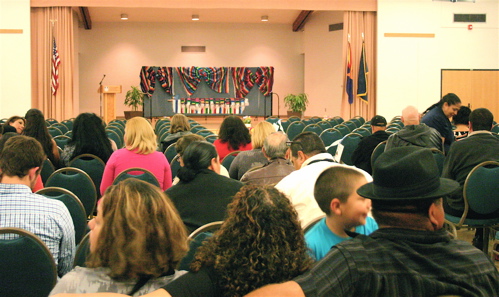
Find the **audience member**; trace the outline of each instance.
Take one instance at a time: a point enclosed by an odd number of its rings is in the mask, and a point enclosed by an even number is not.
[[[7,140],[0,154],[0,170],[2,174],[0,186],[0,226],[21,228],[31,232],[38,236],[47,246],[54,258],[59,277],[71,270],[75,248],[75,233],[72,219],[68,210],[62,202],[32,193],[33,188],[36,182],[45,158],[42,146],[35,138],[24,136],[14,136]],[[2,239],[12,239],[13,237],[2,236]]]
[[[302,226],[306,226],[312,221],[324,215],[314,198],[314,186],[317,178],[324,169],[334,166],[349,166],[336,163],[331,155],[327,153],[323,142],[314,132],[301,132],[290,144],[291,161],[296,170],[285,177],[275,187],[288,196],[296,210]],[[371,181],[371,176],[361,169],[355,169],[360,171],[365,175],[367,180]]]
[[[469,107],[462,105],[457,113],[453,118],[453,123],[455,127],[454,132],[455,140],[457,141],[467,137],[469,133],[469,116],[471,112],[471,110]]]
[[[372,153],[378,144],[388,139],[389,135],[386,131],[387,121],[383,116],[377,115],[371,119],[371,124],[372,134],[368,136],[362,138],[362,139],[353,153],[352,156],[353,165],[365,171],[370,174],[372,174],[371,161],[371,157]]]
[[[273,185],[281,181],[286,176],[293,172],[294,168],[287,159],[288,157],[287,136],[281,132],[274,132],[265,138],[262,149],[263,154],[269,162],[260,168],[253,171],[247,172],[241,177],[241,182],[248,184],[263,185]]]
[[[348,168],[336,166],[327,169],[319,176],[315,184],[314,193],[315,198],[322,211],[327,215],[322,219],[309,230],[305,235],[305,239],[314,256],[317,261],[322,259],[331,249],[331,247],[354,236],[349,232],[354,231],[358,234],[368,235],[379,228],[374,219],[368,216],[371,206],[371,201],[357,194],[357,189],[361,186],[367,183],[367,181],[363,174],[358,171]]]
[[[78,115],[74,122],[72,133],[72,137],[65,146],[61,156],[61,160],[64,166],[68,166],[70,161],[77,156],[83,154],[92,154],[98,156],[105,164],[111,155],[117,148],[116,143],[107,137],[102,119],[98,117],[95,113],[83,113]]]
[[[185,115],[181,114],[175,114],[171,119],[170,124],[169,135],[161,142],[162,146],[163,153],[168,147],[170,145],[176,142],[177,140],[186,135],[193,134],[190,131],[191,127],[188,119]]]
[[[43,148],[44,152],[47,157],[52,163],[55,168],[60,167],[60,156],[58,148],[56,142],[52,138],[48,131],[43,113],[37,109],[31,109],[27,111],[25,117],[26,121],[26,125],[23,131],[23,135],[30,136],[34,138],[39,141]]]
[[[240,118],[236,116],[227,116],[223,121],[220,127],[218,135],[219,138],[213,143],[221,160],[229,153],[235,151],[246,151],[252,149],[251,141],[251,137],[248,129]]]
[[[461,106],[461,100],[456,94],[452,93],[448,93],[438,102],[429,107],[423,114],[423,119],[422,117],[421,122],[431,127],[436,129],[440,134],[444,142],[444,150],[446,154],[449,150],[450,146],[454,141],[454,134],[452,129],[452,125],[450,121],[451,118],[456,115]]]
[[[238,154],[232,162],[229,169],[229,174],[231,178],[235,179],[240,180],[243,175],[250,169],[257,166],[261,166],[267,163],[267,159],[264,155],[262,151],[263,144],[266,137],[275,131],[275,129],[271,123],[264,121],[259,123],[250,131],[251,137],[252,150],[244,151]]]
[[[5,146],[6,141],[12,137],[20,135],[15,132],[7,132],[0,137],[0,152],[2,151],[4,146]],[[35,184],[32,189],[32,192],[35,192],[43,188],[44,187],[42,179],[40,174],[38,174],[37,177]],[[1,172],[0,174],[0,183],[1,181]]]
[[[194,296],[212,297],[219,296],[242,296],[257,288],[270,283],[287,281],[311,268],[312,261],[307,254],[307,250],[302,231],[295,212],[286,197],[274,188],[270,187],[244,186],[229,206],[227,217],[220,229],[205,244],[199,248],[191,267],[192,271],[154,292],[145,296],[165,297],[170,296],[181,296],[185,297]],[[104,294],[94,294],[89,296],[107,296]],[[62,294],[56,296],[61,297],[67,296]]]
[[[186,232],[183,224],[173,204],[160,189],[138,179],[126,179],[118,184],[110,187],[99,202],[97,214],[89,223],[90,230],[90,253],[87,267],[76,267],[62,278],[52,291],[51,295],[59,293],[81,293],[114,292],[132,296],[145,294],[164,286],[184,273],[176,271],[175,267],[183,257],[188,249]]]
[[[215,148],[211,143],[204,141],[192,142],[184,151],[182,157],[183,166],[178,171],[177,176],[181,181],[166,191],[166,193],[172,200],[178,210],[181,217],[189,232],[191,232],[204,225],[211,222],[224,220],[227,206],[232,200],[232,198],[239,190],[243,184],[238,181],[219,175],[220,169],[220,161]]]
[[[15,127],[8,125],[1,125],[0,127],[2,131],[2,134],[9,133],[16,133],[17,135],[17,131]]]
[[[494,135],[490,131],[493,125],[493,115],[487,108],[479,108],[472,111],[469,117],[470,133],[468,137],[452,144],[448,154],[445,159],[442,176],[459,182],[460,186],[457,191],[446,197],[444,204],[445,213],[460,217],[464,210],[463,186],[469,172],[477,165],[485,161],[499,161],[499,139]],[[499,217],[499,213],[489,215],[485,215],[477,213],[472,210],[468,210],[467,218],[474,219],[482,219]],[[481,249],[483,241],[483,236],[481,229],[477,229],[474,241],[474,245]]]
[[[111,185],[116,177],[122,172],[127,169],[137,167],[151,171],[155,176],[159,182],[161,189],[165,190],[172,186],[172,175],[170,166],[164,154],[160,152],[156,151],[157,146],[156,137],[150,123],[144,117],[135,117],[127,121],[125,128],[125,133],[124,137],[125,147],[114,152],[111,156],[106,164],[100,188],[102,194]]]
[[[442,138],[437,130],[426,125],[427,124],[420,123],[420,115],[417,109],[413,106],[407,106],[402,112],[401,118],[404,124],[403,128],[394,134],[390,135],[386,143],[385,151],[395,147],[408,146],[417,146],[427,148],[435,148],[443,152]]]
[[[23,131],[25,126],[25,119],[19,116],[13,116],[7,120],[3,125],[4,126],[10,126],[14,127],[16,133],[18,134],[22,134]],[[6,132],[15,132],[10,130]]]
[[[458,182],[439,177],[439,171],[431,150],[411,146],[392,149],[380,155],[373,166],[374,182],[366,184],[357,190],[358,194],[372,200],[372,213],[381,228],[368,236],[358,235],[337,245],[320,261],[311,270],[289,282],[267,286],[248,295],[248,297],[269,296],[374,296],[436,296],[447,295],[470,296],[499,296],[499,274],[495,267],[484,253],[463,241],[453,239],[443,227],[444,221],[442,197],[458,188]]]

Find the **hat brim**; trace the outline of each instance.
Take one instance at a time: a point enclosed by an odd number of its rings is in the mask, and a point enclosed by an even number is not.
[[[357,192],[360,196],[374,200],[398,201],[407,200],[435,199],[445,196],[453,192],[459,188],[459,183],[453,180],[445,178],[440,178],[440,185],[435,191],[429,192],[424,195],[401,197],[398,194],[400,193],[395,187],[392,192],[393,195],[387,195],[379,196],[375,194],[375,189],[376,185],[372,182],[366,184],[360,187]]]

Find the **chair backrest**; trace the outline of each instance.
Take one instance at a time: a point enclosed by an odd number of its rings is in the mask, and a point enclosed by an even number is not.
[[[209,135],[205,137],[206,141],[211,142],[209,143],[214,143],[217,138],[218,140],[218,135],[212,134],[213,135]]]
[[[343,145],[343,150],[341,156],[341,162],[348,165],[353,165],[353,161],[352,161],[351,157],[353,153],[357,147],[362,138],[363,137],[359,134],[355,133],[351,133],[346,136],[345,136],[341,142],[342,147]]]
[[[93,182],[97,192],[97,197],[101,196],[100,190],[100,186],[103,174],[105,168],[105,164],[99,157],[92,154],[82,154],[73,158],[69,163],[69,167],[72,167],[80,169],[87,173],[89,175]]]
[[[326,121],[320,121],[316,123],[318,125],[324,130],[331,128],[332,128],[332,124],[330,122]]]
[[[279,119],[278,117],[275,117],[271,116],[273,117],[268,117],[264,120],[272,124],[276,123],[280,120]]]
[[[198,248],[203,244],[203,242],[211,237],[215,231],[219,229],[223,222],[224,221],[215,221],[217,222],[212,222],[204,225],[200,227],[194,231],[189,235],[190,242],[189,243],[189,249],[187,253],[181,261],[179,265],[179,270],[185,270],[190,271],[190,265]]]
[[[25,230],[17,228],[0,228],[0,267],[0,278],[1,282],[0,289],[0,296],[7,297],[15,296],[32,297],[47,297],[55,285],[57,280],[57,271],[53,257],[51,253],[43,242],[34,234]]]
[[[73,267],[79,266],[82,267],[86,267],[86,264],[87,258],[90,253],[90,244],[89,239],[90,233],[87,233],[82,239],[76,249],[75,257],[73,263]]]
[[[166,132],[169,132],[171,126],[169,125],[171,124],[163,124],[156,132],[157,136],[159,136]]]
[[[494,125],[491,130],[492,132],[499,133],[499,125]]]
[[[106,130],[106,133],[107,137],[115,142],[118,148],[119,149],[123,147],[124,145],[122,141],[121,137],[116,131],[110,130]]]
[[[75,231],[75,243],[76,245],[81,241],[85,234],[87,229],[87,217],[84,206],[76,195],[70,191],[59,187],[46,187],[36,192],[36,194],[39,194],[49,198],[58,200],[64,203],[68,210],[72,218]]]
[[[301,118],[297,116],[292,116],[288,118],[289,123],[290,122],[301,121]]]
[[[50,127],[47,128],[49,133],[52,137],[56,137],[57,136],[65,134],[59,129],[60,128],[50,126]]]
[[[166,119],[162,118],[164,119],[159,119],[156,123],[154,129],[154,130],[157,134],[161,128],[166,125],[170,126],[170,120],[168,119]]]
[[[224,157],[221,163],[227,170],[229,169],[231,164],[240,151],[235,151],[231,152]]]
[[[371,135],[371,131],[370,130],[363,127],[361,127],[356,129],[352,132],[362,135],[364,137]]]
[[[290,141],[293,141],[296,136],[302,132],[305,127],[305,125],[303,122],[299,121],[295,121],[290,124],[286,131],[286,133]]]
[[[377,145],[373,151],[371,155],[371,168],[372,168],[377,158],[384,152],[386,145],[387,141],[383,141]]]
[[[136,178],[147,182],[158,187],[160,187],[160,185],[155,175],[150,171],[146,169],[137,167],[133,167],[135,168],[130,168],[123,171],[114,179],[113,184],[114,185],[125,179],[130,178]]]
[[[430,148],[433,154],[435,160],[439,169],[440,174],[442,174],[443,170],[444,163],[445,159],[445,154],[441,151],[435,148]]]
[[[58,128],[62,133],[63,134],[69,131],[70,129],[67,128],[67,126],[61,123],[55,123],[50,126],[51,127]]]
[[[42,167],[40,174],[42,179],[43,184],[46,184],[47,181],[50,176],[55,170],[55,168],[50,160],[48,158],[43,162]]]
[[[70,167],[66,167],[57,170],[50,176],[45,185],[47,187],[60,187],[68,190],[75,194],[80,200],[84,206],[87,217],[91,217],[92,216],[96,205],[97,193],[95,186],[90,176],[81,169]]]
[[[198,126],[191,127],[191,131],[192,133],[196,133],[197,131],[207,129],[207,128],[201,125],[196,125]]]
[[[319,136],[322,140],[325,146],[327,147],[334,143],[336,141],[342,138],[343,136],[341,132],[333,128],[329,128],[329,129],[324,130]]]
[[[286,120],[288,121],[284,120],[280,120],[282,121],[280,122],[284,133],[286,132],[289,126],[292,122],[293,121]]]
[[[112,131],[116,132],[120,137],[123,141],[124,137],[124,128],[122,128],[119,124],[115,124],[113,125],[109,125],[104,129],[107,131],[111,130]]]
[[[53,138],[59,148],[64,149],[65,145],[71,140],[71,137],[63,135],[58,135]]]
[[[172,180],[176,177],[177,173],[181,166],[179,160],[180,156],[178,155],[176,155],[172,160],[170,164],[170,166],[172,174]]]
[[[67,127],[68,131],[69,131],[73,130],[73,126],[74,122],[71,120],[64,120],[60,123]]]
[[[301,131],[303,132],[308,131],[313,132],[319,136],[323,131],[323,130],[319,125],[315,124],[309,124]]]
[[[338,130],[342,135],[343,136],[345,136],[351,132],[350,128],[347,126],[343,124],[339,124],[334,127],[334,129]]]
[[[169,145],[164,152],[164,154],[168,161],[170,163],[177,154],[176,147],[176,143],[173,143]]]
[[[306,126],[310,125],[311,124],[315,124],[316,122],[314,120],[310,119],[303,119],[302,121],[305,125]]]
[[[194,134],[202,135],[200,136],[205,137],[207,136],[215,134],[210,130],[208,129],[201,129],[203,130],[199,130]]]
[[[470,209],[480,214],[489,214],[499,211],[499,162],[493,161],[486,161],[475,166],[468,175],[464,183],[463,192],[465,203],[468,203]]]
[[[351,130],[349,131],[352,131],[361,126],[360,124],[358,125],[359,124],[355,121],[350,120],[342,123],[342,124],[346,126]]]

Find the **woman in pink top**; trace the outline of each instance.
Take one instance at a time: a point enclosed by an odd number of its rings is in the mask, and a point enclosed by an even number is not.
[[[225,118],[220,127],[218,139],[213,143],[221,161],[228,153],[235,151],[244,151],[252,149],[251,141],[251,137],[248,129],[240,118],[236,116],[229,116]]]
[[[125,148],[115,151],[110,157],[106,164],[100,188],[102,194],[112,184],[114,180],[120,173],[129,168],[138,167],[151,171],[158,180],[163,191],[172,186],[172,175],[170,166],[164,154],[160,152],[156,151],[157,145],[156,136],[152,127],[146,119],[141,117],[134,117],[126,122],[124,139],[125,143]]]

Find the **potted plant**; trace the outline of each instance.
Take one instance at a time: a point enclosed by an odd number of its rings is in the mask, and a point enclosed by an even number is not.
[[[131,86],[131,89],[126,92],[124,104],[132,108],[132,111],[125,111],[125,118],[128,119],[138,116],[143,116],[143,111],[139,111],[138,109],[139,105],[143,106],[144,102],[144,97],[145,93],[144,93],[136,86]]]
[[[284,99],[285,106],[289,108],[288,112],[287,110],[288,117],[295,116],[302,117],[305,110],[309,102],[308,99],[307,94],[303,93],[301,93],[296,95],[294,94],[288,94]]]

